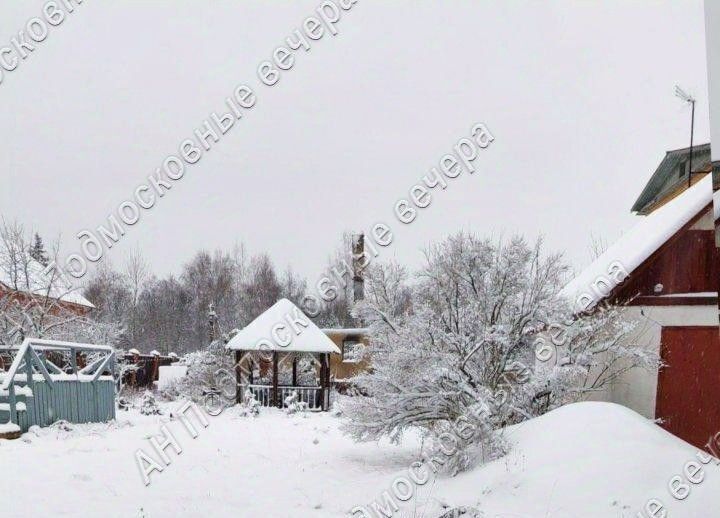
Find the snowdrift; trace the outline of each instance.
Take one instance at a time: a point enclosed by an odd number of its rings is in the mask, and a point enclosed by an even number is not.
[[[720,517],[720,461],[713,459],[706,464],[701,463],[696,448],[673,436],[638,414],[622,406],[610,403],[586,402],[569,405],[522,424],[509,428],[506,433],[514,448],[506,457],[451,479],[439,481],[438,496],[452,506],[473,505],[487,516],[507,518],[548,517],[558,518],[599,517],[636,517],[650,499],[656,499],[663,503],[669,517]],[[683,501],[671,496],[667,485],[674,475],[684,476],[682,483],[690,486],[690,492]],[[685,465],[692,460],[701,465],[704,478],[699,484],[690,483],[683,474]],[[699,454],[707,462],[709,457]]]

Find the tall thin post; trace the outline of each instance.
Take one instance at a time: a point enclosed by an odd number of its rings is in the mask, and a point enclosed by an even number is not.
[[[281,407],[281,403],[278,397],[278,352],[274,350],[273,355],[273,406]]]
[[[694,139],[694,125],[695,101],[694,97],[686,92],[676,84],[675,89],[675,96],[682,100],[684,102],[691,104],[691,126],[689,162],[688,181],[688,189],[692,184],[692,175],[693,171],[692,166]]]
[[[364,270],[367,264],[363,264],[366,260],[364,246],[364,234],[362,233],[352,236],[352,250],[353,290],[353,302],[357,303],[364,299]]]
[[[26,385],[30,390],[33,396],[36,396],[36,391],[33,373],[33,359],[29,348],[25,356],[26,368],[27,376]],[[26,411],[26,416],[31,424],[39,424],[34,412],[34,398],[31,409],[31,400],[26,395],[25,399]]]
[[[688,183],[688,189],[692,184],[692,177],[693,171],[692,167],[693,163],[693,156],[694,134],[694,123],[695,103],[694,99],[690,101],[692,106],[691,113],[691,130],[690,147],[689,160]]]
[[[9,422],[19,425],[19,420],[17,417],[17,408],[16,404],[17,404],[15,391],[15,387],[14,382],[9,385],[8,389],[9,399],[9,407],[10,413]]]
[[[324,354],[319,352],[318,358],[320,365],[319,381],[320,389],[320,406],[321,410],[325,410],[324,408],[325,394],[324,382],[325,378],[325,369]]]
[[[217,318],[217,314],[215,311],[213,303],[210,303],[209,308],[208,315],[209,337],[209,343],[212,344],[215,340],[215,330]]]
[[[235,361],[236,390],[236,403],[242,403],[242,371],[240,365],[242,358],[242,351],[236,350],[234,355]]]
[[[321,387],[321,410],[327,411],[329,406],[329,353],[321,353],[321,371],[320,375]]]
[[[76,376],[77,378],[78,374],[77,355],[77,353],[76,349],[72,348],[70,348],[70,358],[72,371]]]

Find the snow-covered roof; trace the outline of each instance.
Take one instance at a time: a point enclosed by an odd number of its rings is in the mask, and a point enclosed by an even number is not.
[[[13,264],[17,264],[17,261],[12,261],[7,250],[0,245],[0,283],[10,289],[17,289],[23,292],[43,296],[48,296],[54,299],[91,308],[96,307],[82,295],[79,290],[70,286],[56,273],[49,271],[46,275],[44,266],[30,257],[23,257],[20,263],[27,263],[27,272],[22,268],[13,268]]]
[[[623,276],[612,274],[621,269],[629,275],[684,226],[712,202],[712,193],[711,174],[705,177],[673,200],[646,216],[638,216],[641,220],[561,290],[560,295],[566,298],[576,305],[575,309],[582,310],[591,307],[608,295],[610,291],[624,280]],[[603,289],[597,289],[600,284]]]
[[[368,333],[369,328],[322,328],[321,331],[327,334],[334,334],[357,335],[363,335]]]
[[[687,183],[687,173],[678,176],[678,167],[687,171],[687,165],[690,161],[690,147],[668,151],[630,210],[642,214],[650,213],[654,204],[683,184]],[[711,148],[710,143],[695,145],[692,149],[693,156],[692,160],[693,172],[711,171]]]
[[[330,353],[340,354],[340,350],[297,306],[287,299],[281,299],[235,335],[226,345],[226,349],[252,351],[260,350],[271,351]]]

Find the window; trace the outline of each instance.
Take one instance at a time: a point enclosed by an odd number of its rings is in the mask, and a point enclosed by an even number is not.
[[[362,360],[364,353],[364,344],[356,338],[347,338],[343,341],[342,354],[342,361],[346,363],[356,363]]]
[[[680,178],[684,176],[686,171],[686,163],[687,162],[683,161],[679,163],[678,170],[678,177]]]

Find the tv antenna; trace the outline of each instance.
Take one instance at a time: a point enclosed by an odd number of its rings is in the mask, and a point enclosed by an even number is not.
[[[691,118],[690,141],[689,163],[688,180],[688,189],[692,184],[692,175],[693,171],[692,169],[694,134],[694,123],[695,105],[696,101],[694,97],[687,93],[676,84],[674,92],[675,96],[679,98],[686,103],[691,104]]]

